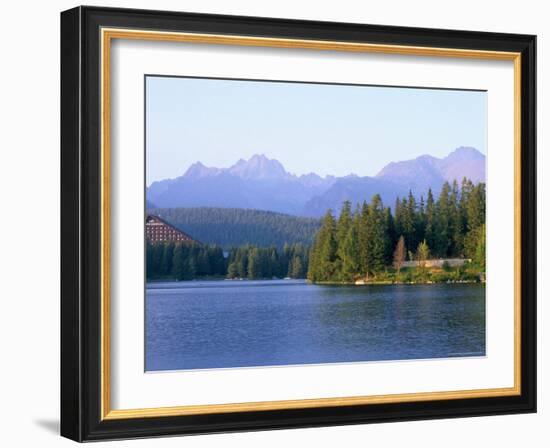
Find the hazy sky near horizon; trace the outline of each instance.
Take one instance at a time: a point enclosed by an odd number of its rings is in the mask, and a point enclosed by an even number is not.
[[[207,166],[228,167],[241,158],[248,159],[255,154],[262,154],[280,161],[287,171],[298,175],[314,172],[323,176],[329,174],[341,176],[353,173],[361,176],[374,175],[390,162],[410,159],[426,154],[442,158],[460,146],[473,146],[486,155],[487,137],[487,92],[364,86],[158,77],[148,76],[146,80],[146,183],[182,175],[192,163],[200,161]]]

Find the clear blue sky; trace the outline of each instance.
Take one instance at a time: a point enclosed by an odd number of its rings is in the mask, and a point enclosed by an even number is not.
[[[153,181],[180,176],[193,162],[200,161],[208,166],[228,167],[241,158],[248,159],[254,154],[262,154],[280,161],[287,170],[298,175],[313,172],[322,175],[332,174],[342,176],[352,173],[362,176],[375,174],[388,162],[411,159],[423,154],[443,157],[459,146],[472,146],[486,154],[487,105],[485,92],[468,91],[295,83],[153,77],[146,77],[146,140],[147,186]]]

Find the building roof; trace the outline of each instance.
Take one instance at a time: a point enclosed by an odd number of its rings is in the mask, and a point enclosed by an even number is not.
[[[155,220],[160,222],[174,231],[185,237],[186,240],[189,240],[193,242],[198,244],[202,244],[201,242],[192,237],[188,234],[165,220],[157,215],[149,214],[146,215],[146,219],[145,221],[146,223],[151,220]]]

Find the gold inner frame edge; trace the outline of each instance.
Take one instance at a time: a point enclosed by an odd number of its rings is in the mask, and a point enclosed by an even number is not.
[[[161,417],[270,410],[303,409],[309,408],[440,400],[511,396],[521,394],[521,188],[521,53],[464,49],[314,40],[273,38],[194,33],[149,31],[134,29],[102,28],[100,37],[101,45],[101,149],[101,333],[100,340],[101,362],[100,383],[101,387],[100,406],[101,420]],[[110,326],[110,143],[110,49],[112,39],[120,39],[266,47],[406,55],[514,61],[514,269],[514,387],[498,388],[359,396],[199,405],[125,409],[111,409]]]

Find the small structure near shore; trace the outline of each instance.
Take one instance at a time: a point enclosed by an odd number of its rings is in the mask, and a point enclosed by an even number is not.
[[[448,258],[446,259],[429,259],[422,262],[418,261],[407,261],[403,262],[402,267],[409,268],[418,267],[421,263],[427,268],[442,268],[446,262],[449,267],[457,268],[455,267],[462,267],[466,263],[471,261],[471,259],[457,258]]]

